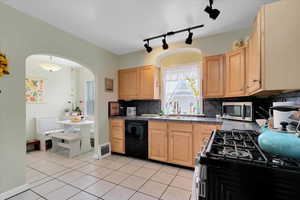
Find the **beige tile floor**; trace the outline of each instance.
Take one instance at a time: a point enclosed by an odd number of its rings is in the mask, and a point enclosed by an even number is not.
[[[92,152],[71,159],[66,157],[49,152],[33,152],[27,154],[26,165],[26,181],[30,186],[30,190],[9,199],[12,200],[40,200],[44,199],[53,200],[145,200],[189,200],[191,195],[191,188],[193,172],[192,170],[175,167],[150,161],[141,160],[117,155],[113,155],[101,160],[94,160]]]

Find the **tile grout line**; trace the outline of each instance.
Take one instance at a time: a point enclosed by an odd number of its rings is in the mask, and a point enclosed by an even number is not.
[[[99,198],[99,197],[86,191],[86,189],[100,181],[105,181],[114,184],[115,186],[101,196],[100,198],[104,196],[118,186],[132,190],[134,193],[128,198],[131,199],[137,192],[157,198],[151,195],[139,191],[139,189],[143,187],[147,182],[152,181],[161,184],[166,185],[166,187],[160,196],[159,199],[164,195],[167,189],[171,186],[176,188],[181,189],[190,193],[190,191],[170,185],[174,180],[177,176],[180,177],[186,178],[188,177],[178,175],[180,170],[177,166],[178,170],[175,174],[169,174],[174,176],[171,181],[167,184],[159,182],[160,181],[152,180],[151,178],[159,173],[163,167],[163,165],[159,169],[155,169],[150,167],[145,167],[146,163],[142,165],[134,165],[140,168],[137,169],[139,169],[143,168],[155,170],[157,171],[148,178],[134,175],[136,174],[119,171],[120,169],[126,165],[131,164],[132,164],[132,162],[136,161],[135,159],[129,160],[123,163],[118,167],[113,169],[105,166],[106,165],[98,165],[94,164],[96,160],[91,161],[88,159],[90,161],[81,160],[77,160],[81,162],[77,164],[76,164],[70,169],[67,168],[66,165],[62,165],[65,169],[56,173],[52,175],[49,175],[30,166],[29,168],[30,168],[37,171],[43,173],[41,174],[46,175],[46,177],[35,182],[37,182],[47,178],[53,178],[45,182],[35,186],[33,187],[37,187],[41,185],[54,180],[54,179],[59,181],[65,184],[65,186],[68,185],[75,188],[79,190],[79,192],[75,194],[68,198],[69,199],[70,199],[75,196],[81,192],[85,192],[97,198]],[[73,171],[76,171],[82,173],[83,175],[72,181],[79,180],[82,176],[86,175],[99,179],[98,181],[87,186],[83,189],[77,187],[77,186],[73,185],[58,178],[62,176]],[[130,176],[134,176],[147,179],[146,180],[144,184],[143,184],[135,190],[131,188],[121,185],[124,181],[128,179]],[[95,169],[89,172],[84,172],[77,169],[82,168],[90,164],[96,167],[108,169],[112,171],[106,175],[100,178],[91,174],[89,173],[91,173],[97,170],[98,169]],[[113,172],[117,172],[122,173],[128,175],[128,177],[123,180],[119,183],[117,184],[106,180],[104,179],[113,173]],[[56,164],[57,163],[51,160],[45,160],[45,161]],[[111,159],[106,159],[115,162],[119,160],[117,159],[115,160]],[[60,173],[61,173],[58,177],[53,177],[56,175]],[[170,173],[163,172],[163,173],[168,174]],[[62,172],[66,170],[66,172],[62,173]],[[38,195],[44,198],[46,198],[40,195]],[[51,192],[56,191],[55,189]],[[140,161],[144,161],[142,160],[137,160]],[[154,163],[156,162],[151,162]]]

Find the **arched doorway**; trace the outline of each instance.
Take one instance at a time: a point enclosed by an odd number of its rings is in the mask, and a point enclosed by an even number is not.
[[[97,95],[97,87],[96,78],[93,72],[88,69],[88,67],[77,62],[58,56],[43,54],[34,54],[26,58],[26,133],[27,139],[41,139],[37,130],[37,119],[44,118],[53,118],[51,124],[55,118],[60,121],[75,118],[74,113],[78,113],[81,117],[95,122],[91,127],[93,146],[97,147],[99,142],[97,128],[97,120],[98,116],[96,111],[98,104],[95,100]],[[32,84],[36,84],[35,89],[39,88],[40,90],[36,91],[28,89]],[[46,148],[46,143],[41,141],[42,150]],[[52,124],[48,129],[51,129]],[[97,148],[95,148],[96,153]]]

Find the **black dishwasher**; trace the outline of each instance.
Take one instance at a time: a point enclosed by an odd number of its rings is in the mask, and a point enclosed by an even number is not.
[[[147,159],[148,159],[148,123],[147,121],[139,120],[125,120],[125,151],[126,155],[138,158]]]

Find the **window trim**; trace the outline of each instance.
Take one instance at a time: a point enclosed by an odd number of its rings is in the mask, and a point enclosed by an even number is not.
[[[201,112],[202,113],[193,115],[191,114],[187,116],[202,116],[204,115],[204,109],[203,111],[204,106],[203,89],[203,62],[202,60],[198,62],[195,62],[181,64],[168,66],[161,66],[160,75],[160,80],[161,90],[160,94],[161,98],[161,110],[165,110],[165,97],[164,93],[165,89],[164,83],[164,79],[163,75],[166,70],[166,68],[177,67],[179,67],[191,65],[197,65],[199,68],[199,74],[200,72],[199,78],[200,88],[199,88],[201,96],[200,99],[200,106]],[[188,115],[186,114],[179,114],[176,116],[186,116]],[[171,115],[175,115],[177,114],[173,114]]]
[[[96,96],[95,90],[96,84],[95,80],[86,80],[85,83],[85,89],[84,100],[85,98],[84,103],[84,109],[85,109],[84,111],[85,115],[89,116],[90,117],[96,116],[95,115],[95,96],[96,98],[95,94]],[[88,88],[87,89],[88,85],[88,82],[93,82],[94,86],[94,101],[93,99],[94,103],[94,113],[91,115],[90,116],[87,112],[87,101],[88,103],[87,98],[88,94],[87,96]]]

